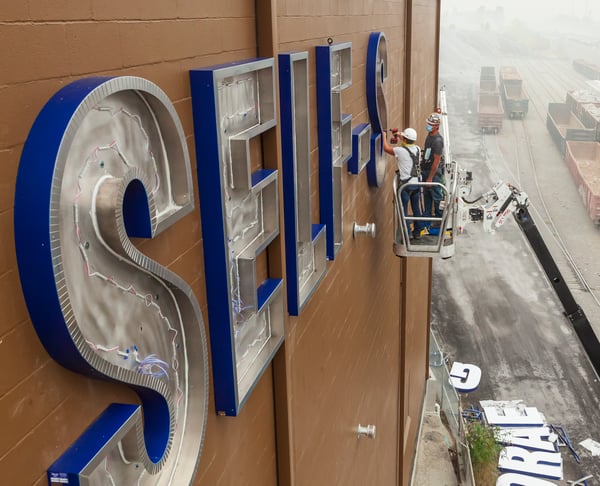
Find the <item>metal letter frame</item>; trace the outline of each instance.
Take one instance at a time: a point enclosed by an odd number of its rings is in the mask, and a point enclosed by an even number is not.
[[[216,410],[219,415],[237,415],[284,339],[283,279],[267,277],[264,281],[258,283],[257,260],[279,234],[278,171],[255,167],[263,160],[256,161],[262,134],[276,126],[274,60],[270,58],[244,61],[194,70],[190,73],[203,238],[206,282]]]

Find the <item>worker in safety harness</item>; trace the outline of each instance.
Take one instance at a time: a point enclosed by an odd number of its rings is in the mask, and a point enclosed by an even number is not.
[[[428,183],[435,182],[442,183],[443,167],[443,159],[444,140],[439,131],[441,120],[438,113],[433,113],[426,119],[426,129],[428,133],[424,146],[421,164],[422,181]],[[443,211],[440,207],[440,202],[444,199],[441,186],[437,185],[423,188],[423,197],[424,207],[423,216],[441,218],[443,215]],[[426,226],[431,226],[430,232],[435,234],[435,228],[439,227],[439,223],[435,222]]]
[[[401,146],[392,147],[388,142],[385,134],[382,134],[383,146],[385,152],[396,157],[397,165],[396,177],[398,178],[397,184],[405,215],[408,215],[408,203],[410,202],[413,217],[422,217],[421,198],[421,191],[419,185],[409,185],[419,183],[420,171],[420,164],[421,152],[420,147],[416,145],[417,135],[416,130],[412,128],[407,128],[400,133],[401,141]],[[421,233],[424,228],[424,222],[420,221],[415,221],[412,233],[412,239],[416,239],[420,238]]]

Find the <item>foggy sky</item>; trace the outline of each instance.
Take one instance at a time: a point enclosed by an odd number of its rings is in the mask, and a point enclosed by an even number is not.
[[[600,20],[600,2],[597,0],[442,0],[443,9],[472,11],[482,6],[489,10],[493,10],[498,6],[503,6],[506,17],[518,18],[525,21],[529,18],[533,20],[537,17],[546,17],[560,15],[568,15],[580,18],[592,18],[595,20]]]

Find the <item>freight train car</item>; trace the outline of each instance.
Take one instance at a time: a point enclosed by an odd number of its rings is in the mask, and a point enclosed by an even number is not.
[[[519,72],[515,67],[509,66],[504,66],[500,68],[499,77],[499,87],[505,112],[511,118],[518,118],[522,119],[526,116],[528,109],[529,99],[523,87],[523,82]]]
[[[594,129],[596,134],[595,140],[600,142],[600,103],[591,103],[587,104],[583,104],[580,117],[579,117],[586,128]]]
[[[480,92],[478,99],[478,128],[483,133],[491,132],[492,133],[497,133],[501,128],[503,123],[504,113],[499,93],[492,93]]]
[[[595,225],[600,225],[600,142],[600,104],[591,93],[575,92],[568,92],[566,103],[550,103],[548,107],[547,127],[553,139],[559,148],[589,216]]]
[[[596,137],[596,129],[586,128],[579,118],[574,114],[566,103],[549,103],[547,115],[547,128],[550,134],[564,158],[566,151],[566,145],[567,141],[595,141]]]
[[[495,71],[495,67],[491,66],[482,66],[480,73],[480,92],[498,92],[498,90]]]
[[[566,103],[571,111],[579,118],[583,119],[584,106],[592,104],[600,106],[600,94],[598,94],[589,90],[582,89],[580,90],[572,90],[566,93]]]
[[[595,142],[566,141],[566,149],[565,160],[582,200],[588,214],[594,224],[600,225],[600,143]]]
[[[574,70],[582,74],[588,78],[592,80],[600,80],[600,66],[594,64],[582,59],[577,59],[573,61],[573,66]]]

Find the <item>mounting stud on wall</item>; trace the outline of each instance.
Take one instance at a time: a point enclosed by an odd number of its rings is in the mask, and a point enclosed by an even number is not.
[[[359,424],[357,428],[358,438],[364,437],[368,438],[373,439],[376,437],[376,426],[374,425],[369,425],[363,426]]]
[[[355,239],[357,234],[365,234],[369,235],[373,238],[377,237],[376,236],[376,227],[375,223],[367,223],[364,225],[360,225],[355,222],[353,226],[353,236]]]

